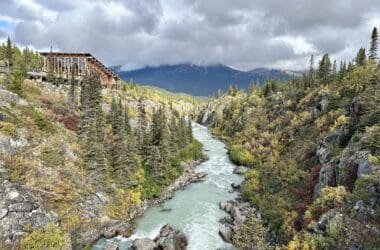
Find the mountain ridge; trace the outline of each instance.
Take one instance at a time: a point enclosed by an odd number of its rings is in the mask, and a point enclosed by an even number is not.
[[[201,65],[186,63],[180,64],[169,64],[157,66],[147,66],[136,70],[124,71],[121,66],[114,66],[110,68],[118,73],[123,80],[128,81],[132,81],[141,85],[149,85],[159,87],[174,92],[181,92],[197,96],[208,96],[217,94],[218,90],[226,91],[231,84],[243,89],[247,88],[250,82],[255,82],[258,80],[261,87],[266,78],[272,79],[276,78],[288,80],[293,76],[289,71],[276,69],[258,68],[246,71],[239,70],[220,63],[205,65]],[[299,74],[299,72],[294,71],[294,76]]]

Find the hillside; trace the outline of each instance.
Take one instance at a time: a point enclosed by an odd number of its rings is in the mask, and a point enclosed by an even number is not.
[[[25,79],[26,68],[38,66],[38,54],[34,61],[28,61],[24,59],[35,53],[27,51],[21,52],[17,47],[13,47],[13,68],[9,77],[3,74],[0,78],[0,249],[72,249],[82,249],[103,235],[113,236],[117,234],[130,235],[132,227],[128,222],[146,208],[149,201],[162,195],[168,185],[171,185],[182,172],[202,157],[201,144],[192,138],[190,122],[185,118],[193,109],[198,100],[190,96],[178,95],[164,91],[122,83],[121,90],[101,89],[100,80],[96,75],[86,76],[80,84],[76,81],[63,82],[60,78],[50,82],[40,82]]]
[[[134,80],[132,81],[139,84],[156,86],[174,92],[181,92],[197,96],[209,96],[218,94],[218,90],[227,91],[230,85],[237,86],[244,89],[248,87],[250,82],[254,82],[259,81],[261,86],[266,78],[273,79],[275,78],[289,80],[293,75],[284,71],[272,69],[266,69],[262,68],[249,71],[240,71],[221,64],[202,66],[191,64],[178,64],[176,65],[166,65],[155,67],[146,67],[141,69],[130,71],[121,71],[119,66],[112,68],[119,74],[121,78],[127,81]]]
[[[305,78],[299,78],[289,82],[269,82],[261,89],[252,86],[247,92],[237,89],[232,89],[223,96],[199,107],[198,114],[198,121],[211,127],[214,134],[224,139],[229,144],[229,155],[236,164],[248,166],[249,170],[245,175],[245,180],[241,188],[242,199],[251,203],[262,214],[255,219],[249,218],[240,229],[233,228],[234,233],[233,240],[234,244],[242,249],[249,249],[254,246],[266,244],[260,236],[264,232],[258,221],[268,228],[268,238],[275,236],[276,240],[269,248],[276,246],[288,249],[377,249],[379,245],[380,199],[379,185],[380,181],[380,71],[376,61],[368,60],[360,49],[355,65],[350,63],[348,68],[342,66],[338,73],[327,69],[331,66],[329,56],[325,54],[317,70]]]

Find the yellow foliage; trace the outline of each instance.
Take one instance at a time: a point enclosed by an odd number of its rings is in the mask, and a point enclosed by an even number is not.
[[[68,234],[57,227],[54,224],[50,223],[44,229],[33,232],[24,237],[21,241],[21,249],[26,250],[38,250],[42,249],[47,250],[64,250],[69,248],[70,239]]]

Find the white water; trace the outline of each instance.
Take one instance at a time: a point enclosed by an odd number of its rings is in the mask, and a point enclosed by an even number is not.
[[[224,144],[220,141],[212,137],[206,127],[194,123],[193,128],[193,134],[196,139],[203,143],[205,152],[210,158],[209,160],[196,167],[197,172],[203,171],[209,174],[205,177],[204,182],[192,184],[182,191],[177,191],[172,199],[165,202],[162,205],[154,207],[148,209],[141,218],[136,219],[137,226],[133,235],[129,239],[118,237],[110,240],[117,241],[121,250],[125,250],[130,249],[131,239],[146,237],[153,238],[157,236],[161,227],[166,224],[185,233],[188,240],[188,250],[197,250],[234,249],[231,245],[224,242],[218,234],[218,230],[222,227],[218,220],[228,215],[220,209],[218,205],[219,201],[227,201],[235,198],[236,193],[229,193],[231,182],[241,183],[242,178],[232,173],[233,169],[235,165],[230,161]],[[92,250],[100,250],[108,240],[101,239],[93,246]],[[162,209],[172,209],[168,212],[161,211]]]

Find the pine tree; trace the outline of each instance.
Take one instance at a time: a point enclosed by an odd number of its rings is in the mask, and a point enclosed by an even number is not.
[[[130,123],[128,108],[126,105],[124,108],[124,122],[125,126],[124,127],[125,133],[126,135],[130,135],[132,131],[132,129]]]
[[[106,163],[104,141],[105,141],[104,130],[104,121],[102,109],[102,100],[100,76],[92,74],[83,79],[81,92],[81,109],[82,113],[80,125],[80,135],[81,143],[84,149],[85,154],[84,159],[87,168],[90,172],[90,181],[95,183],[96,182],[103,181],[106,173]]]
[[[68,103],[69,109],[72,113],[73,112],[76,110],[76,93],[75,80],[73,75],[72,74],[69,80],[70,88],[69,86],[68,99]]]
[[[143,164],[145,164],[147,157],[148,149],[150,141],[150,135],[148,129],[148,125],[146,111],[143,103],[143,99],[141,97],[139,100],[138,109],[137,126],[136,130],[136,134],[137,142],[139,150],[139,153],[141,156]]]
[[[153,178],[157,180],[161,177],[162,157],[161,158],[159,147],[154,145],[149,147],[149,152],[146,163],[146,167],[148,171],[148,172]]]
[[[319,67],[317,75],[320,82],[324,84],[328,84],[331,78],[331,71],[332,71],[331,67],[331,63],[328,53],[324,54],[319,64]]]
[[[366,58],[366,53],[364,48],[360,48],[356,56],[355,61],[356,65],[361,66],[363,66],[365,64]]]
[[[179,148],[178,147],[178,141],[177,143],[178,135],[178,127],[176,119],[177,118],[173,115],[171,118],[170,124],[169,125],[170,135],[170,139],[169,144],[170,152],[173,154],[177,153]]]
[[[190,118],[188,118],[187,133],[188,142],[190,142],[190,144],[193,140],[193,134],[192,127],[192,123]]]
[[[337,67],[336,60],[334,60],[332,70],[332,79],[335,79],[337,76]]]
[[[378,34],[377,29],[378,28],[374,27],[371,36],[371,40],[369,54],[369,59],[376,60],[377,58],[378,38]]]
[[[12,43],[10,37],[8,36],[7,40],[5,56],[8,63],[8,65],[12,66],[13,64],[13,60]]]
[[[308,78],[309,76],[309,87],[314,87],[315,85],[315,79],[314,62],[314,55],[311,55],[310,60],[309,73]]]

